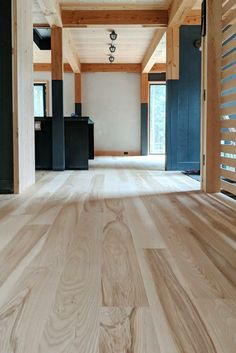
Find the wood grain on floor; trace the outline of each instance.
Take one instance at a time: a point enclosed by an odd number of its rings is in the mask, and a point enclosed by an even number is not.
[[[199,191],[199,183],[180,173],[162,171],[158,160],[139,157],[119,158],[100,157],[92,161],[90,171],[40,172],[37,176],[37,183],[22,195],[0,195],[0,353],[236,353],[236,223],[235,210]]]

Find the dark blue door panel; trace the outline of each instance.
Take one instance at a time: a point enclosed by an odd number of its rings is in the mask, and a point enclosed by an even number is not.
[[[201,53],[198,49],[194,47],[194,41],[202,36],[200,26],[182,26],[180,29],[180,80],[167,80],[167,105],[166,124],[167,144],[166,148],[167,154],[166,170],[175,170],[200,169],[200,127],[201,105],[200,101],[201,91]]]

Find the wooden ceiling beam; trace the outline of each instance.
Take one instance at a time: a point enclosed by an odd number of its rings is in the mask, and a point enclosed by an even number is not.
[[[94,63],[96,64],[81,64],[81,71],[84,72],[118,72],[137,73],[141,73],[141,64],[125,64],[113,64],[107,63],[109,64],[97,63],[99,64]]]
[[[152,73],[165,73],[166,71],[166,63],[156,63],[158,64],[154,64],[154,65],[150,71]]]
[[[38,3],[41,10],[43,14],[47,20],[51,28],[53,26],[62,27],[61,11],[60,6],[58,0],[37,0]]]
[[[81,69],[80,67],[80,63],[76,47],[75,47],[72,37],[71,39],[71,34],[69,30],[67,29],[63,29],[64,50],[64,55],[67,59],[67,60],[71,67],[74,73],[80,73]]]
[[[157,29],[155,34],[147,51],[143,59],[142,64],[142,71],[143,73],[147,73],[152,69],[153,65],[157,62],[158,48],[159,45],[166,31],[165,27],[161,29]]]
[[[141,64],[126,63],[122,64],[115,64],[93,63],[89,63],[87,64],[81,64],[81,72],[116,72],[137,73],[141,73]],[[37,72],[41,72],[45,71],[46,72],[50,72],[51,70],[51,64],[49,63],[34,63],[34,71]],[[69,63],[65,63],[64,66],[64,72],[67,73],[72,73],[73,71]]]
[[[52,68],[52,65],[49,63],[34,63],[34,72],[51,72]],[[72,73],[73,71],[69,64],[67,63],[65,63],[64,66],[64,72],[67,73]]]
[[[185,20],[187,13],[192,9],[196,2],[196,0],[174,0],[169,10],[169,21],[168,25],[171,26],[181,25]]]
[[[168,10],[73,10],[62,10],[62,22],[64,27],[78,27],[90,25],[143,25],[161,27],[166,27],[168,24]]]

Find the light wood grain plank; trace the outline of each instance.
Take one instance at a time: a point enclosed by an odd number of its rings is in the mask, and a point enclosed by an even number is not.
[[[153,325],[151,314],[149,308],[117,308],[119,307],[109,308],[101,308],[100,321],[100,337],[99,344],[100,352],[113,353],[129,352],[138,353],[156,353],[160,352]]]
[[[168,257],[165,250],[153,250],[145,250],[146,260],[148,263],[151,270],[156,288],[156,290],[166,314],[169,326],[179,352],[187,352],[191,353],[196,352],[203,353],[208,352],[217,353],[215,346],[206,328],[206,326],[194,304],[177,278],[168,261]]]

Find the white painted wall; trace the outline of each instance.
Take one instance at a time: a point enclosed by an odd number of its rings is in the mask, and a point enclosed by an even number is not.
[[[74,111],[74,100],[75,102],[74,93],[74,75],[71,73],[65,73],[64,76],[64,115],[66,116],[70,116]],[[49,116],[52,116],[52,98],[51,77],[51,73],[49,72],[34,72],[34,81],[48,81],[49,83]]]
[[[82,76],[82,108],[84,116],[89,116],[95,121],[95,150],[104,151],[140,151],[140,75],[131,73],[84,73]]]
[[[130,73],[84,73],[82,76],[82,112],[84,116],[89,116],[95,121],[95,150],[104,151],[140,151],[140,74]],[[69,117],[74,110],[74,75],[67,72],[64,76],[64,115]],[[51,72],[34,72],[34,80],[39,81],[49,81],[49,115],[52,116],[51,79]]]

